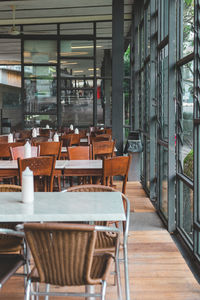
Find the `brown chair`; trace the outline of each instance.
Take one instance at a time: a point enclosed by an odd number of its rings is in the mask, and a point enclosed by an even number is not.
[[[15,147],[10,147],[10,152],[12,161],[13,160],[17,160],[17,158],[19,158],[24,159],[25,155],[25,150],[24,146],[19,146]],[[31,157],[38,157],[40,154],[40,147],[38,146],[31,146]]]
[[[60,138],[60,142],[61,140],[62,142],[63,147],[70,147],[71,146],[71,142],[72,136],[69,134],[64,134],[66,135],[62,135]]]
[[[16,142],[12,143],[1,143],[0,146],[0,159],[11,159],[10,148],[11,147],[23,146],[24,144],[24,142]]]
[[[112,136],[108,134],[99,134],[101,135],[90,136],[89,138],[90,144],[93,144],[93,142],[107,141],[111,141],[112,140]]]
[[[106,157],[112,157],[114,153],[114,151],[115,141],[100,141],[98,142],[93,142],[92,147],[92,153],[93,159],[102,159]]]
[[[0,234],[0,253],[17,252],[21,252],[23,245],[23,239],[15,236],[4,235]],[[14,185],[8,184],[1,184],[0,187],[0,192],[21,192],[21,186]],[[18,224],[16,223],[0,223],[0,228],[15,229],[15,226]]]
[[[57,156],[55,157],[59,160],[60,159],[62,144],[62,142],[39,142],[41,143],[37,143],[33,144],[36,145],[40,147],[40,156]]]
[[[91,147],[87,146],[79,146],[75,147],[68,147],[68,156],[69,160],[87,160],[91,159]]]
[[[110,177],[117,176],[121,176],[123,177],[123,181],[122,192],[124,195],[126,192],[126,185],[128,177],[128,173],[130,164],[131,157],[129,156],[117,156],[115,157],[109,158],[105,158],[103,161],[103,179],[102,184],[104,185],[108,185],[108,180]]]
[[[105,300],[106,285],[106,281],[110,272],[110,268],[113,260],[112,254],[106,253],[96,254],[95,251],[96,236],[99,229],[93,225],[81,224],[58,224],[53,223],[43,224],[27,224],[24,224],[25,235],[34,260],[35,266],[28,277],[25,300],[28,300],[33,295],[41,294],[33,291],[31,287],[32,282],[36,282],[59,286],[74,286],[97,285],[102,285],[101,293],[97,296]],[[53,296],[76,296],[76,293],[65,292],[61,293],[57,292]],[[86,294],[78,292],[77,296],[82,297],[86,296]],[[51,295],[51,292],[46,291],[42,293],[42,295]],[[91,297],[96,295],[92,294]]]
[[[18,158],[18,166],[20,183],[21,185],[22,179],[22,173],[28,165],[28,167],[33,171],[34,179],[35,177],[34,183],[35,191],[40,190],[41,187],[45,192],[47,191],[52,192],[53,190],[54,170],[55,169],[56,157],[54,156],[42,156],[44,157],[39,157],[23,159]]]
[[[75,145],[74,146],[76,145],[77,146],[81,145],[80,144],[80,135],[78,134],[71,134],[71,146]]]
[[[115,235],[109,233],[105,231],[103,232],[98,232],[95,247],[96,253],[107,251],[105,252],[110,252],[115,253],[116,271],[118,287],[118,298],[121,299],[121,291],[120,274],[119,263],[120,261],[118,252],[115,252]],[[126,294],[129,294],[129,290],[128,269],[127,246],[128,234],[129,227],[130,211],[130,206],[128,198],[123,194],[121,193],[123,203],[126,215],[126,220],[123,224],[123,240],[121,244],[123,248],[123,259],[125,271],[125,280]],[[99,185],[95,185],[89,184],[91,185],[82,185],[68,188],[66,192],[119,192],[111,187]],[[114,223],[113,222],[103,221],[94,222],[96,226],[108,226]],[[115,223],[117,228],[119,223]]]
[[[91,147],[89,146],[78,146],[74,147],[68,147],[68,156],[69,160],[87,160],[91,159]],[[87,177],[82,177],[82,176],[78,178],[79,184],[85,184],[87,181]],[[88,180],[90,184],[92,182],[92,178],[89,177]],[[71,177],[70,180],[70,184],[72,187],[73,182]]]

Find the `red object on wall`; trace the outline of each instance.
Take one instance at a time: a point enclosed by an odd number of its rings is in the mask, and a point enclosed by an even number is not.
[[[101,99],[101,87],[99,85],[97,88],[97,99]]]

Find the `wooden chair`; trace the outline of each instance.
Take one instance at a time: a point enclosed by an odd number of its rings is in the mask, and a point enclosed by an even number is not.
[[[75,145],[78,146],[80,145],[80,135],[78,134],[71,134],[71,146]]]
[[[112,140],[112,136],[108,134],[102,134],[98,135],[92,136],[89,137],[90,143],[91,144],[93,144],[93,142],[107,141],[111,141]]]
[[[68,147],[68,156],[69,160],[87,160],[91,159],[91,147],[89,146],[78,146],[74,147]],[[78,178],[79,183],[86,184],[87,180],[87,178],[90,183],[92,182],[92,178],[82,177],[82,176]],[[72,178],[70,178],[70,184],[72,187],[73,182]]]
[[[26,143],[22,142],[16,142],[12,143],[1,143],[0,146],[0,159],[11,159],[10,147],[13,147],[22,146]]]
[[[67,286],[102,285],[101,293],[92,294],[91,297],[101,297],[101,299],[105,299],[106,286],[106,281],[108,277],[113,259],[112,254],[107,253],[103,253],[96,255],[95,251],[95,247],[97,232],[100,229],[93,225],[81,224],[61,224],[50,223],[48,224],[28,223],[24,225],[25,235],[33,257],[35,265],[34,268],[28,277],[25,300],[30,299],[31,295],[51,295],[49,291],[42,292],[33,291],[31,287],[32,281],[35,282],[44,283],[48,285]],[[58,292],[54,292],[52,295],[69,297],[71,296],[86,297],[86,293]]]
[[[90,151],[91,147],[89,146],[79,146],[75,147],[70,147],[66,148],[68,149],[68,156],[69,160],[87,160],[91,159],[91,149]]]
[[[121,176],[123,177],[123,181],[122,192],[124,195],[126,192],[126,185],[128,177],[128,173],[130,164],[131,157],[129,156],[115,156],[117,157],[108,158],[104,158],[103,163],[103,179],[102,184],[104,185],[108,185],[108,180],[110,177],[117,176]]]
[[[34,183],[35,191],[39,190],[39,186],[40,188],[42,185],[42,190],[52,192],[53,190],[54,170],[55,169],[56,157],[54,156],[45,156],[41,157],[37,157],[33,158],[23,159],[18,158],[18,165],[19,173],[20,185],[22,181],[22,173],[28,165],[28,167],[33,171],[34,179],[35,177]],[[43,179],[42,184],[40,184],[41,180],[41,176]]]
[[[59,160],[60,159],[62,144],[62,142],[41,142],[39,143],[35,143],[33,144],[40,147],[40,156],[57,156],[55,157]]]
[[[0,136],[0,143],[7,143],[8,141],[8,136]]]
[[[34,143],[40,147],[40,156],[56,156],[56,159],[59,160],[60,160],[61,157],[62,141],[58,142],[46,142]],[[61,191],[61,184],[60,175],[55,177],[57,179],[58,183],[58,190]]]
[[[114,151],[115,141],[102,141],[100,142],[93,142],[92,147],[92,155],[93,159],[103,159],[105,157],[112,157],[114,153]]]
[[[17,160],[17,158],[19,158],[24,159],[25,155],[25,150],[24,146],[19,146],[15,147],[10,147],[10,152],[12,161],[13,160]],[[38,157],[40,154],[40,147],[38,146],[31,146],[31,157]]]

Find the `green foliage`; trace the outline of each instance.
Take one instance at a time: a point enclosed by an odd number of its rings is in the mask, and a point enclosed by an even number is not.
[[[185,4],[189,6],[192,4],[192,0],[185,0]]]
[[[189,178],[193,179],[193,150],[191,150],[187,155],[184,160],[184,171],[183,169],[185,176],[186,174]]]

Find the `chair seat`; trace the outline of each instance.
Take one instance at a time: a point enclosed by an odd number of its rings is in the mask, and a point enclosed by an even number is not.
[[[0,289],[6,281],[15,273],[18,269],[19,268],[25,264],[25,261],[23,256],[18,254],[0,254]]]
[[[4,236],[6,237],[5,239],[3,235],[2,237],[1,235],[0,244],[0,253],[11,252],[21,251],[23,243],[23,239],[18,237],[10,236]]]

